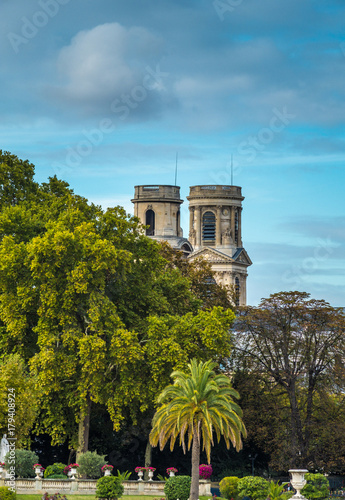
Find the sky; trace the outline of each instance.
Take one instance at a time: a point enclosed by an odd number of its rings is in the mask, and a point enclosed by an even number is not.
[[[345,157],[345,2],[341,0],[0,0],[0,148],[35,164],[36,182],[44,182],[53,174],[67,181],[76,193],[105,208],[120,204],[133,214],[134,186],[142,184],[175,184],[176,153],[178,157],[177,185],[181,186],[183,235],[188,237],[188,195],[190,186],[204,184],[231,184],[231,154],[233,158],[233,184],[243,187],[243,244],[254,264],[248,268],[247,303],[253,306],[272,293],[290,290],[307,291],[314,299],[324,299],[334,306],[345,307],[345,193],[344,161]]]

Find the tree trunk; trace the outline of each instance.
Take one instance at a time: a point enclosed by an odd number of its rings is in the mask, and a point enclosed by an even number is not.
[[[87,396],[87,404],[85,410],[81,411],[80,416],[79,426],[78,433],[78,438],[77,461],[81,453],[85,453],[88,449],[89,434],[90,422],[91,404],[91,400],[89,394]]]
[[[200,453],[200,441],[197,434],[197,428],[195,425],[194,429],[192,447],[192,474],[190,494],[189,500],[198,500],[199,496],[199,475]]]
[[[73,448],[71,448],[69,454],[67,465],[71,464],[72,463],[72,459],[76,452],[75,451]]]
[[[296,396],[295,385],[294,379],[290,384],[288,388],[289,397],[291,413],[291,444],[290,449],[291,457],[291,461],[290,465],[292,468],[301,467],[305,452],[302,424]]]
[[[148,439],[145,451],[145,462],[144,466],[146,467],[150,467],[152,462],[152,447],[149,441]],[[144,479],[147,480],[148,480],[148,471],[146,470],[145,472]]]
[[[305,451],[305,455],[308,454],[310,438],[310,433],[312,421],[313,407],[313,400],[315,385],[314,379],[312,375],[309,375],[309,379],[307,397],[306,413],[305,424],[304,439]]]

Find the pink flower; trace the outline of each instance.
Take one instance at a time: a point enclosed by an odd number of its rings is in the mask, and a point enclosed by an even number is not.
[[[213,471],[211,465],[201,464],[199,467],[199,477],[205,479],[209,479],[211,476]]]
[[[174,467],[170,467],[166,469],[166,472],[169,474],[171,472],[177,473],[178,471],[178,469]]]
[[[145,467],[141,467],[139,466],[135,468],[135,472],[137,473],[141,471],[142,471],[142,472],[146,470],[146,469]]]

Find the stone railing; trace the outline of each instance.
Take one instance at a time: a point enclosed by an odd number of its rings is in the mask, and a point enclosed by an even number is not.
[[[81,479],[72,480],[42,479],[15,479],[15,489],[18,494],[42,494],[46,492],[50,493],[79,494],[95,494],[97,480]],[[124,481],[124,495],[156,495],[160,497],[164,497],[164,489],[165,481]],[[211,498],[211,485],[210,481],[200,480],[199,487],[199,495],[209,495]],[[11,486],[10,481],[3,478],[0,482],[0,486]]]

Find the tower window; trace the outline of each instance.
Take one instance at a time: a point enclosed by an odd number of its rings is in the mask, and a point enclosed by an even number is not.
[[[236,277],[235,280],[235,296],[236,294],[235,301],[237,306],[239,306],[240,292],[240,282],[238,277]]]
[[[179,236],[180,224],[180,210],[178,210],[176,216],[176,235]]]
[[[155,232],[155,212],[152,210],[150,209],[146,211],[145,224],[146,226],[150,226],[146,229],[146,235],[149,236],[154,236]]]
[[[202,236],[204,241],[214,241],[215,239],[216,227],[216,221],[215,214],[212,212],[208,211],[203,215]]]

